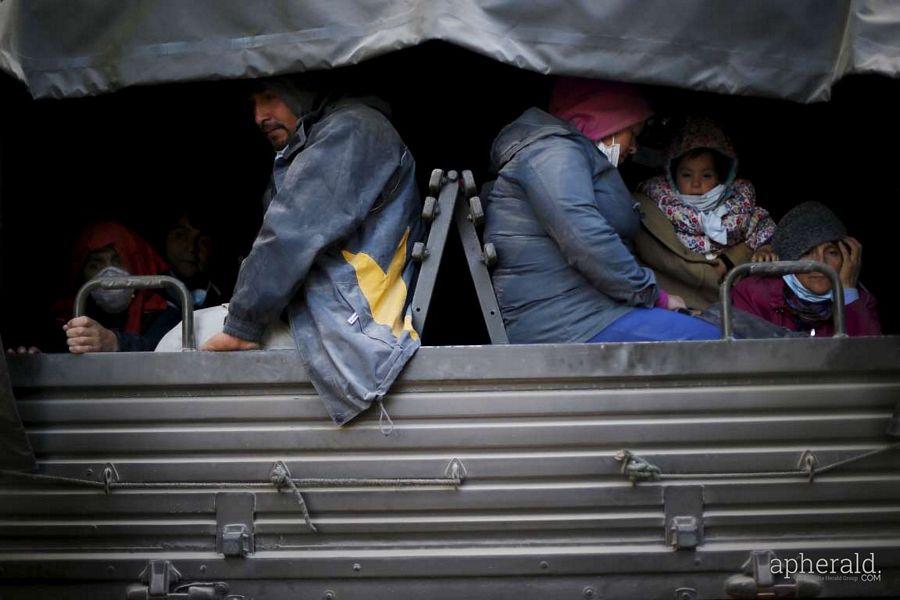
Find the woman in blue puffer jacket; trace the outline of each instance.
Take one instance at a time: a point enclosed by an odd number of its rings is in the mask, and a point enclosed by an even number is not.
[[[644,341],[718,339],[717,327],[673,310],[685,307],[682,299],[658,288],[652,271],[638,264],[632,252],[632,239],[641,225],[634,201],[616,169],[620,160],[635,152],[637,135],[651,111],[634,87],[619,83],[562,77],[556,84],[549,113],[532,107],[500,132],[492,147],[492,164],[498,175],[487,204],[485,238],[497,247],[498,262],[493,274],[493,282],[511,343]]]

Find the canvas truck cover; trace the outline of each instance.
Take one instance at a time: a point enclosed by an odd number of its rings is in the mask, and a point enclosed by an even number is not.
[[[255,77],[333,68],[356,63],[430,40],[443,40],[518,67],[547,74],[588,76],[732,94],[778,97],[804,102],[828,99],[831,85],[847,73],[877,73],[896,77],[900,71],[900,4],[891,0],[818,1],[814,0],[763,0],[723,3],[712,0],[570,0],[537,0],[526,3],[507,0],[259,0],[1,0],[0,5],[0,67],[26,83],[34,97],[74,97],[104,93],[132,85]]]

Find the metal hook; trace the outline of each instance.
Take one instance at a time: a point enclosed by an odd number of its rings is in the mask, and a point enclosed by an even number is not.
[[[111,463],[107,463],[104,468],[101,475],[104,485],[104,491],[107,496],[111,495],[112,482],[119,482],[119,476],[116,467]]]
[[[383,399],[379,399],[378,402],[380,408],[379,425],[382,434],[387,437],[391,435],[394,431],[394,423],[384,406]],[[385,425],[385,421],[387,421],[387,425]]]

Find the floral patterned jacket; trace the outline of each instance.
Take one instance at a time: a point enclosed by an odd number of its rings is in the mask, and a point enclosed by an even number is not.
[[[744,241],[753,251],[768,243],[775,231],[775,224],[766,210],[756,205],[756,194],[752,184],[748,180],[736,179],[737,158],[732,146],[720,128],[708,119],[694,118],[688,119],[681,133],[669,151],[666,174],[649,179],[640,186],[639,190],[648,196],[671,222],[680,241],[690,250],[699,254],[717,256],[727,248]],[[728,167],[728,175],[722,182],[726,189],[717,208],[727,233],[727,244],[721,244],[709,238],[704,231],[702,224],[701,211],[681,201],[675,184],[673,171],[679,158],[694,149],[708,149],[719,153]]]

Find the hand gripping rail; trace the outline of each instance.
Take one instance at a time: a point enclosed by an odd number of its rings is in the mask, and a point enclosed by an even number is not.
[[[781,275],[793,273],[801,273],[820,272],[831,279],[833,294],[834,333],[833,337],[846,337],[845,328],[844,293],[838,274],[834,269],[823,263],[805,260],[806,261],[784,261],[753,263],[747,263],[737,266],[729,272],[720,288],[720,301],[722,305],[722,339],[730,340],[734,338],[733,334],[731,292],[731,288],[737,278],[746,275]]]
[[[180,299],[182,314],[182,351],[192,351],[197,350],[194,332],[193,300],[186,286],[178,279],[168,276],[130,276],[126,277],[110,277],[93,279],[85,283],[78,291],[75,300],[74,317],[84,316],[88,295],[97,288],[108,289],[148,289],[171,288],[175,290]]]

